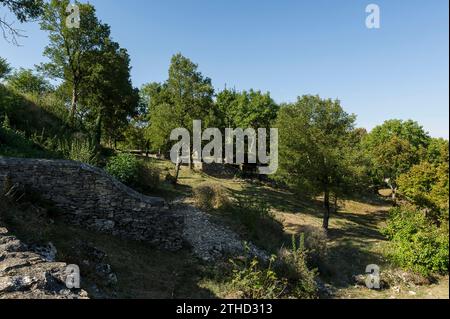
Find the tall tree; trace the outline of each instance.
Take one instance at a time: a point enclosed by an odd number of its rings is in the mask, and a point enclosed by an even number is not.
[[[0,0],[0,5],[7,8],[8,10],[12,12],[20,23],[26,22],[32,19],[36,19],[42,14],[44,1],[42,0]],[[11,41],[18,46],[17,37],[24,37],[23,33],[18,29],[14,26],[14,22],[9,22],[4,19],[0,18],[0,29],[2,30],[4,39],[8,41]]]
[[[66,23],[67,16],[66,9],[70,0],[52,0],[45,6],[41,24],[41,29],[49,32],[49,45],[45,48],[44,55],[50,59],[50,62],[42,65],[42,69],[51,77],[61,79],[70,85],[72,93],[70,115],[71,122],[74,123],[75,118],[77,111],[83,81],[93,73],[97,61],[93,60],[96,56],[93,52],[100,51],[108,40],[110,35],[110,30],[109,26],[100,22],[96,16],[95,9],[91,4],[83,4],[76,2],[79,8],[81,19],[79,28],[71,28]]]
[[[325,210],[323,221],[323,228],[328,231],[331,212],[331,195],[340,195],[357,185],[360,173],[359,158],[352,148],[352,144],[355,116],[347,114],[342,108],[339,101],[324,100],[317,96],[303,96],[295,103],[282,106],[276,124],[280,134],[280,167],[279,171],[280,177],[296,190],[303,192],[307,192],[314,196],[323,195],[323,199]]]
[[[276,118],[279,107],[270,96],[269,92],[264,94],[259,91],[250,90],[248,93],[248,91],[238,92],[225,89],[217,95],[216,104],[220,113],[220,117],[222,121],[222,127],[241,128],[252,128],[256,129],[261,128],[269,128]]]
[[[430,137],[417,122],[411,121],[391,120],[373,129],[371,133],[366,136],[363,141],[364,146],[371,160],[372,171],[372,175],[379,180],[388,184],[392,191],[392,198],[395,204],[398,187],[397,180],[399,176],[409,171],[412,166],[420,163],[421,159],[425,156],[428,145],[430,142]]]
[[[198,119],[203,121],[205,126],[209,125],[214,121],[216,114],[213,100],[214,90],[210,79],[202,75],[198,70],[198,66],[188,59],[180,54],[176,54],[172,58],[169,70],[169,79],[163,84],[153,84],[148,87],[150,98],[149,97],[150,120],[149,135],[151,136],[153,146],[167,152],[170,142],[170,132],[176,128],[185,128],[192,131],[192,125],[193,121]]]
[[[120,47],[118,43],[107,40],[102,50],[92,52],[92,59],[96,61],[95,67],[90,74],[81,85],[81,89],[85,93],[81,99],[84,112],[90,123],[95,123],[96,131],[103,134],[115,143],[122,136],[122,132],[127,126],[129,117],[136,115],[139,99],[139,93],[137,89],[133,88],[130,76],[130,59],[126,50]],[[101,134],[98,134],[96,140],[100,144]]]

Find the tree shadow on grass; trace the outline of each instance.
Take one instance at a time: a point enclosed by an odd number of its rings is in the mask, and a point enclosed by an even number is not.
[[[246,187],[239,191],[232,191],[232,196],[245,196],[257,198],[262,201],[266,202],[270,208],[283,213],[290,213],[295,214],[301,212],[312,216],[321,218],[323,215],[323,205],[321,201],[311,199],[301,195],[293,193],[287,190],[281,190],[268,187],[262,185],[248,184]]]

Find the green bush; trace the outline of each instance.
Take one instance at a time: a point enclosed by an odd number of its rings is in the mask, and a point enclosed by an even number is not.
[[[232,260],[231,262],[233,266],[232,279],[231,284],[234,290],[238,291],[243,299],[276,299],[281,298],[285,291],[287,286],[287,280],[279,278],[273,269],[273,265],[276,261],[276,256],[272,256],[267,267],[263,267],[260,263],[257,258],[240,260]]]
[[[96,148],[94,144],[87,139],[74,139],[71,143],[67,158],[71,160],[80,162],[96,166],[98,162],[98,156]]]
[[[411,207],[399,207],[391,210],[387,226],[383,231],[390,241],[388,256],[401,267],[417,272],[425,276],[431,275],[434,273],[439,273],[443,274],[448,273],[449,261],[449,247],[448,222],[443,224],[439,227],[429,221],[425,214]]]
[[[313,270],[309,270],[307,264],[308,252],[305,248],[303,235],[299,245],[296,239],[293,235],[292,242],[292,249],[288,249],[284,248],[280,249],[277,255],[273,255],[266,264],[262,263],[256,258],[250,259],[247,257],[239,259],[231,260],[233,269],[231,279],[231,283],[232,289],[245,299],[274,299],[283,298],[312,299],[317,297],[318,291],[316,280],[317,273]]]
[[[118,155],[111,158],[108,162],[106,167],[106,171],[112,176],[116,178],[123,183],[130,185],[136,183],[137,179],[138,179],[139,169],[140,164],[138,159],[131,154],[123,153]]]

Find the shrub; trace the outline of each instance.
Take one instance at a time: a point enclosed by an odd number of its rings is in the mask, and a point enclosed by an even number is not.
[[[155,167],[150,163],[146,163],[139,160],[137,179],[135,183],[137,187],[143,190],[149,189],[151,190],[155,190],[159,187],[160,181],[160,170],[156,167]]]
[[[425,276],[428,276],[434,273],[448,273],[449,261],[449,247],[448,222],[439,227],[432,223],[426,218],[425,214],[412,208],[406,207],[399,207],[391,210],[389,220],[387,226],[384,230],[384,234],[391,240],[388,253],[388,256],[401,267],[417,272]]]
[[[287,279],[279,279],[277,275],[273,269],[273,265],[276,260],[276,256],[272,256],[267,267],[263,267],[260,263],[257,258],[240,260],[231,260],[233,267],[231,286],[238,291],[243,299],[276,299],[281,298],[287,286]]]
[[[116,178],[123,183],[128,184],[132,184],[136,182],[138,177],[140,164],[137,158],[130,154],[123,153],[118,155],[111,158],[108,163],[106,167],[106,171],[112,176]]]
[[[280,249],[277,255],[273,255],[266,264],[262,263],[256,258],[251,259],[247,258],[232,260],[231,263],[233,268],[231,282],[232,289],[238,291],[242,298],[249,299],[269,299],[286,298],[309,299],[316,298],[318,291],[316,281],[316,271],[309,270],[307,264],[307,251],[304,245],[304,236],[298,245],[294,236],[292,240],[292,249]]]
[[[74,139],[71,143],[70,148],[66,157],[71,160],[80,162],[95,166],[98,162],[98,156],[96,146],[91,142],[87,139]]]
[[[228,206],[229,202],[228,194],[225,188],[219,184],[209,183],[204,183],[194,187],[193,192],[195,201],[198,207],[205,210],[219,209]]]
[[[286,278],[289,283],[288,287],[290,295],[296,298],[305,299],[315,298],[317,294],[317,289],[316,278],[317,274],[315,270],[308,269],[309,252],[306,248],[305,241],[305,236],[303,233],[300,238],[300,242],[298,244],[295,236],[292,237],[292,249],[281,248],[278,254],[279,258],[279,262],[277,265],[277,272],[284,278]]]
[[[328,252],[328,238],[326,233],[324,229],[319,227],[307,226],[302,227],[302,231],[304,238],[304,244],[305,248],[308,252],[308,260],[309,264],[315,267],[319,267],[324,266],[324,263],[326,260]]]

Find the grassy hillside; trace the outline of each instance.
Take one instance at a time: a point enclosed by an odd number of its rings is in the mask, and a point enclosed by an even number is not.
[[[27,95],[20,94],[0,84],[0,156],[39,158],[59,158],[64,156],[60,153],[64,142],[69,140],[75,131],[66,124],[66,120],[67,112],[64,106],[64,102],[57,98],[56,94],[51,94],[39,96],[31,94]]]

